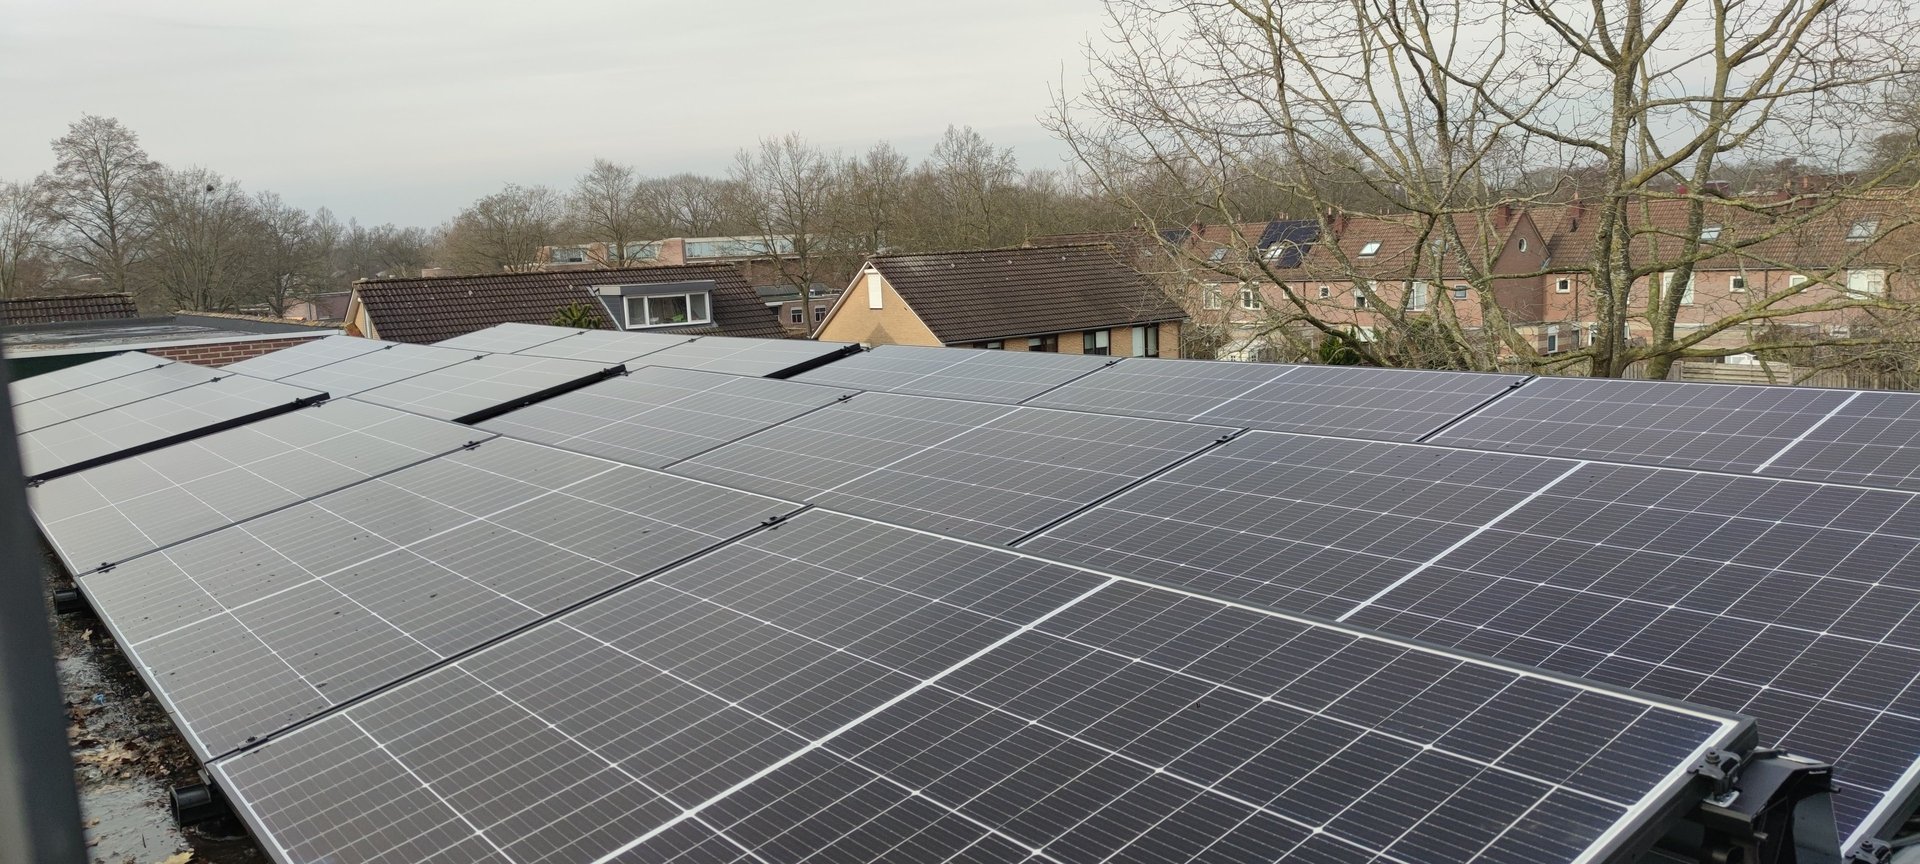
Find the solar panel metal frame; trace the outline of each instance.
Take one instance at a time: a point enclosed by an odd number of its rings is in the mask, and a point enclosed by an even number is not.
[[[788,378],[861,351],[859,344],[795,339],[765,339],[718,336],[702,336],[648,353],[635,362],[641,365],[663,366],[778,379]],[[757,360],[754,356],[772,353],[787,354],[786,362]]]
[[[543,325],[508,322],[435,342],[431,346],[467,351],[478,351],[488,353],[518,353],[586,332],[578,329]]]
[[[693,341],[699,337],[641,331],[609,330],[587,330],[563,339],[515,352],[522,356],[548,357],[637,367],[641,358],[665,349]]]
[[[465,424],[477,423],[620,374],[625,368],[618,365],[604,367],[592,363],[508,354],[491,354],[359,392],[352,398]],[[516,379],[535,378],[540,386],[527,390]],[[501,392],[488,394],[490,388]]]
[[[66,436],[89,433],[88,426],[126,418],[120,415],[146,412],[167,404],[178,404],[184,407],[202,394],[213,394],[213,399],[224,399],[235,389],[261,387],[283,391],[273,398],[285,397],[284,401],[257,402],[252,411],[234,413],[198,426],[171,430],[157,430],[155,437],[40,469],[29,467],[28,482],[41,482],[121,459],[135,456],[325,401],[329,394],[240,375],[232,375],[48,427],[22,435],[19,442],[24,465],[45,448],[32,439],[44,435]],[[217,393],[212,390],[228,382],[235,382]]]
[[[407,343],[386,342],[376,351],[332,362],[278,379],[283,383],[325,390],[335,398],[344,398],[452,366],[472,361],[486,355]]]
[[[1309,651],[1326,651],[1322,656],[1330,658],[1343,654],[1350,646],[1365,645],[1390,654],[1377,655],[1381,664],[1400,664],[1401,658],[1433,658],[1450,668],[1415,672],[1418,675],[1437,674],[1442,679],[1463,669],[1485,670],[1510,682],[1501,691],[1519,682],[1537,682],[1537,686],[1574,692],[1560,707],[1550,707],[1538,720],[1519,720],[1529,731],[1546,735],[1546,719],[1566,712],[1570,720],[1582,712],[1572,707],[1573,701],[1588,693],[1599,701],[1586,703],[1589,708],[1611,702],[1638,706],[1640,718],[1653,716],[1655,711],[1692,718],[1700,723],[1699,744],[1690,738],[1680,746],[1690,749],[1681,758],[1655,757],[1657,762],[1651,762],[1659,779],[1631,787],[1633,791],[1647,790],[1622,810],[1621,815],[1607,819],[1596,835],[1582,840],[1563,860],[1614,861],[1643,852],[1686,810],[1704,796],[1709,784],[1703,777],[1695,774],[1694,765],[1705,754],[1717,749],[1748,749],[1754,739],[1753,720],[1303,616],[1285,614],[1166,588],[1154,584],[1032,558],[1012,550],[988,547],[836,513],[813,511],[801,514],[772,530],[785,532],[786,536],[818,526],[840,524],[864,525],[883,534],[906,533],[930,544],[974,550],[980,560],[1001,560],[997,565],[988,565],[991,574],[1013,562],[1064,572],[1075,578],[1071,583],[1062,580],[1034,590],[1060,589],[1058,597],[1040,605],[1024,604],[1016,596],[1008,596],[1005,603],[993,603],[986,607],[989,611],[976,613],[1000,623],[972,642],[953,651],[958,658],[938,658],[921,673],[907,673],[902,683],[891,683],[879,693],[838,711],[822,722],[812,723],[812,730],[795,729],[796,723],[779,719],[779,714],[763,715],[745,703],[728,697],[725,690],[712,689],[716,685],[725,687],[725,679],[703,682],[686,676],[679,671],[687,655],[675,661],[672,634],[640,636],[644,648],[628,649],[595,633],[606,628],[594,625],[592,615],[603,610],[614,614],[622,602],[640,601],[642,591],[652,591],[654,596],[665,596],[663,592],[688,592],[686,588],[675,588],[682,576],[690,574],[693,587],[699,587],[702,567],[732,566],[721,561],[771,552],[756,543],[778,546],[785,539],[770,532],[753,533],[657,574],[652,580],[627,587],[467,656],[439,670],[441,679],[420,678],[275,736],[262,744],[224,756],[208,766],[256,835],[268,839],[270,852],[280,861],[294,862],[338,851],[339,848],[309,845],[316,835],[306,830],[291,834],[287,841],[302,843],[297,853],[280,844],[279,835],[253,803],[256,787],[238,771],[250,767],[252,760],[278,758],[274,754],[281,747],[298,747],[317,736],[324,748],[337,732],[346,736],[363,736],[368,745],[361,745],[369,758],[393,760],[391,768],[385,766],[385,763],[368,764],[344,750],[328,749],[324,754],[305,750],[301,757],[307,764],[317,764],[322,766],[351,766],[356,776],[377,769],[382,776],[390,775],[395,785],[387,786],[388,801],[402,801],[381,807],[382,824],[392,824],[394,817],[420,828],[406,830],[404,835],[380,838],[381,848],[406,848],[415,859],[465,848],[472,854],[457,855],[460,860],[477,860],[480,857],[491,858],[498,851],[504,860],[507,854],[502,849],[530,839],[527,836],[510,833],[535,829],[568,831],[565,810],[581,807],[582,803],[569,800],[579,794],[571,789],[588,788],[583,794],[594,796],[595,801],[616,800],[612,807],[629,806],[623,802],[631,802],[632,809],[619,811],[616,817],[603,808],[595,808],[590,823],[579,824],[567,840],[585,840],[582,834],[599,834],[602,830],[618,829],[611,837],[595,838],[596,845],[574,853],[579,860],[628,861],[655,860],[665,849],[648,852],[648,842],[673,831],[678,825],[689,825],[709,832],[713,840],[728,838],[722,847],[730,854],[738,855],[738,860],[760,860],[754,849],[771,840],[760,839],[751,846],[736,836],[722,833],[737,826],[738,819],[734,823],[714,823],[709,815],[716,812],[721,819],[729,818],[726,803],[764,787],[777,797],[784,798],[787,795],[795,793],[798,788],[783,774],[806,760],[833,760],[831,764],[849,766],[855,775],[898,785],[904,798],[920,798],[932,805],[933,811],[923,818],[942,818],[942,811],[974,825],[971,842],[965,836],[930,837],[932,848],[918,847],[922,851],[909,857],[924,858],[929,853],[944,858],[988,837],[999,837],[998,843],[1025,859],[1029,854],[1044,854],[1043,851],[1084,822],[1068,815],[1063,819],[1042,820],[1040,824],[1027,826],[1026,833],[1037,831],[1047,839],[1040,847],[1021,837],[1004,833],[1006,826],[980,821],[980,817],[997,814],[1003,822],[1014,818],[1006,815],[1018,811],[1024,801],[1029,811],[1050,798],[1052,793],[1033,799],[1032,795],[1038,795],[1046,786],[1027,792],[1026,789],[1016,789],[1011,799],[996,805],[977,805],[973,798],[953,803],[938,798],[946,793],[936,791],[922,792],[920,784],[909,774],[904,781],[892,773],[897,769],[884,767],[875,767],[868,755],[874,745],[860,745],[848,736],[866,733],[864,737],[873,740],[886,740],[896,726],[891,718],[899,716],[908,704],[925,693],[938,697],[977,702],[985,713],[1004,712],[1010,718],[999,722],[1009,727],[1038,729],[1034,734],[1056,738],[1081,750],[1091,750],[1097,763],[1132,766],[1132,771],[1144,780],[1161,777],[1163,768],[1155,767],[1159,762],[1145,761],[1152,748],[1129,750],[1109,749],[1098,741],[1111,740],[1111,735],[1093,736],[1094,728],[1119,710],[1099,699],[1075,712],[1063,710],[1081,697],[1069,695],[1058,709],[1013,709],[1010,701],[989,702],[968,693],[979,693],[978,684],[966,688],[953,687],[950,681],[962,681],[979,665],[999,655],[1020,641],[1030,638],[1054,645],[1082,644],[1087,657],[1111,651],[1109,663],[1118,663],[1122,671],[1146,670],[1144,674],[1160,676],[1162,682],[1192,678],[1191,686],[1232,696],[1237,690],[1221,690],[1218,681],[1238,681],[1238,677],[1228,677],[1231,669],[1244,667],[1249,672],[1263,660],[1250,656],[1227,661],[1216,670],[1189,671],[1197,665],[1195,658],[1211,656],[1205,651],[1175,647],[1174,640],[1180,639],[1179,618],[1158,629],[1149,641],[1158,640],[1161,645],[1138,655],[1098,643],[1099,635],[1081,637],[1082,631],[1135,599],[1149,596],[1169,612],[1176,604],[1192,605],[1214,610],[1208,614],[1233,616],[1232,621],[1288,628],[1282,632],[1297,630],[1298,634],[1280,645],[1289,646],[1311,634],[1335,641],[1324,647],[1307,646]],[[554,635],[591,646],[596,641],[610,648],[604,656],[653,677],[645,680],[665,681],[667,685],[686,692],[687,698],[700,698],[713,704],[713,710],[727,710],[730,703],[733,709],[759,719],[761,725],[771,724],[773,731],[786,731],[792,739],[783,738],[763,755],[751,755],[743,764],[721,763],[728,770],[694,790],[687,804],[665,797],[656,787],[662,779],[669,778],[656,777],[656,780],[642,780],[643,775],[659,774],[665,766],[647,767],[663,758],[670,761],[678,759],[686,744],[677,744],[648,763],[635,763],[633,746],[621,743],[625,740],[619,736],[641,736],[649,745],[661,740],[661,735],[671,741],[676,710],[673,701],[649,708],[648,715],[668,718],[667,727],[643,732],[619,722],[619,715],[609,717],[595,706],[571,703],[548,707],[543,701],[538,710],[522,700],[529,699],[528,686],[539,692],[548,685],[534,686],[542,677],[527,680],[526,675],[541,676],[537,668],[521,674],[521,684],[501,679],[501,669],[487,672],[486,665],[516,656],[526,657],[541,639]],[[491,821],[476,821],[476,809],[487,806],[500,782],[527,783],[528,775],[511,764],[497,767],[489,777],[467,773],[459,791],[437,792],[430,779],[414,772],[430,770],[432,776],[457,772],[474,763],[464,758],[463,750],[469,743],[473,746],[527,747],[527,759],[539,758],[550,770],[580,764],[583,768],[566,770],[569,775],[580,775],[578,779],[554,781],[565,785],[548,791],[570,799],[559,803],[550,813],[535,813],[517,821],[504,838],[489,837],[486,830],[501,822],[500,813],[487,817]],[[752,612],[742,613],[731,608],[742,601],[752,601],[755,605],[786,609],[779,597],[764,596],[757,590],[744,594],[729,589],[726,584],[709,583],[718,593],[703,595],[701,593],[685,593],[697,605],[700,601],[737,614],[747,614],[748,620],[761,620],[760,627],[779,638],[784,632],[811,639],[828,652],[847,651],[850,663],[872,663],[889,668],[879,659],[868,659],[876,654],[887,658],[887,642],[860,647],[867,638],[859,635],[870,631],[837,627],[830,634],[814,637],[794,628],[792,624],[781,622],[784,617],[804,625],[811,619],[804,616],[819,613],[816,611],[794,616],[780,611],[773,619],[759,619]],[[445,719],[451,720],[461,703],[460,690],[469,690],[490,704],[497,703],[510,717],[472,727],[472,731],[446,742],[455,749],[438,756],[422,753],[428,746],[438,747],[421,736],[428,730],[446,728],[436,724],[435,714],[407,714],[400,727],[393,731],[410,739],[405,744],[393,743],[373,730],[395,724],[393,716],[375,716],[395,705],[395,710],[410,711],[405,705],[415,705],[430,712],[436,701],[448,707],[442,709]],[[826,855],[834,860],[872,860],[881,857],[901,838],[926,830],[929,824],[905,815],[883,831],[896,840],[885,842],[889,849],[862,847],[860,852],[844,848],[839,854],[830,853],[856,829],[851,827],[892,806],[858,808],[859,815],[842,824],[838,836],[809,836],[807,839],[799,841],[810,844],[800,848],[784,847],[787,855]],[[1304,702],[1306,710],[1319,717],[1335,703],[1354,702],[1341,714],[1363,715],[1376,697],[1408,707],[1421,696],[1417,692],[1399,692],[1389,697],[1403,683],[1398,675],[1373,688],[1380,697],[1356,695],[1367,689],[1366,678],[1355,688],[1342,667],[1325,674],[1342,680],[1344,689],[1329,696],[1320,709]],[[931,593],[922,597],[929,605],[944,603],[966,610],[983,596],[994,596],[992,589],[985,587],[971,593],[971,596],[943,593],[938,583],[951,568],[920,566],[928,571],[926,576],[908,576],[905,581],[910,587],[893,589],[907,592],[923,589]],[[1201,787],[1202,782],[1185,776],[1193,766],[1167,775],[1174,784],[1191,784],[1199,789],[1190,793],[1184,802],[1173,802],[1183,811],[1194,801],[1210,801],[1201,808],[1221,807],[1238,800],[1228,791],[1216,790],[1219,781]],[[1093,814],[1108,813],[1139,786],[1119,786],[1120,791],[1100,790],[1097,779],[1077,775],[1060,783],[1074,782],[1096,784],[1084,792],[1099,792],[1098,800],[1083,805],[1091,818]],[[1176,723],[1187,711],[1202,711],[1191,719],[1200,719],[1206,712],[1197,702],[1179,710],[1177,702],[1166,705],[1140,702],[1142,710],[1150,712],[1138,719],[1150,723],[1156,728]],[[1521,806],[1501,830],[1492,835],[1496,840],[1520,823],[1520,819],[1555,796],[1560,783],[1568,781],[1566,776],[1549,776],[1544,770],[1538,778],[1546,782],[1535,783],[1547,793],[1530,806]],[[795,813],[789,806],[773,817],[781,825],[791,825],[792,827],[807,825],[806,819],[832,811],[834,803],[801,804],[807,812]],[[564,679],[575,675],[591,675],[595,680],[606,680],[610,676],[620,681],[625,693],[634,683],[628,683],[627,673],[592,664],[577,671],[555,676]],[[362,811],[344,812],[329,807],[326,828],[352,831],[351,826],[358,824],[359,814],[374,806],[373,803],[362,805]],[[867,579],[858,572],[844,571],[831,563],[812,564],[806,556],[789,558],[835,578],[845,578],[850,584]],[[833,544],[812,538],[796,541],[808,550],[836,549],[826,561],[844,560],[849,555],[865,555],[858,551],[849,552],[848,544]],[[1123,839],[1125,845],[1137,843],[1160,826],[1153,813],[1136,813],[1135,835]],[[1369,723],[1352,723],[1355,728],[1350,734],[1360,741],[1368,736],[1393,734],[1384,724],[1388,717],[1369,718]],[[1261,695],[1277,685],[1253,683],[1257,678],[1236,686],[1248,688],[1248,695],[1239,697],[1257,707],[1274,698]],[[1278,796],[1267,804],[1240,804],[1246,819],[1263,812],[1274,814],[1270,818],[1295,818],[1280,812],[1260,809],[1280,805]],[[1302,669],[1290,669],[1275,680],[1291,680],[1293,683],[1287,684],[1280,694],[1317,673],[1312,665]],[[1436,741],[1455,735],[1457,726],[1446,725],[1444,716],[1435,721],[1424,733]],[[594,722],[597,728],[617,731],[598,731],[593,735],[605,743],[593,744],[575,737],[579,722]],[[1458,709],[1464,718],[1490,711],[1489,719],[1503,710],[1491,702],[1485,705],[1472,703]],[[1233,837],[1243,826],[1232,817],[1209,826],[1219,837]],[[1130,634],[1138,629],[1140,618],[1130,613],[1117,619],[1118,630],[1110,627],[1104,632]],[[1413,761],[1402,765],[1386,765],[1374,790],[1386,788],[1385,778],[1396,777],[1402,771],[1413,772]],[[1319,828],[1294,828],[1299,846],[1286,851],[1300,852],[1317,836]],[[1408,830],[1420,827],[1432,814],[1418,812],[1413,804],[1401,808],[1415,813]],[[1217,735],[1241,721],[1230,714],[1224,720],[1213,719]],[[1079,624],[1069,623],[1079,614],[1077,608],[1097,609],[1103,602],[1110,612],[1090,612],[1092,620],[1080,615]],[[1379,844],[1384,849],[1409,836],[1390,828],[1387,842]],[[1295,729],[1264,740],[1258,747],[1276,747]],[[999,766],[999,775],[1007,780],[995,780],[992,789],[1002,789],[1004,783],[1017,775],[1007,773],[1009,766]],[[1034,585],[1041,583],[1027,575],[1008,575],[1015,585]],[[619,630],[633,634],[652,634],[651,628],[622,625]],[[1487,752],[1500,753],[1514,745],[1503,737]],[[636,794],[653,796],[645,801],[628,794],[614,799],[618,789],[636,789]],[[1326,824],[1335,824],[1343,808],[1338,806],[1338,802],[1328,802],[1333,812]],[[1170,766],[1184,758],[1184,753],[1156,757]],[[551,738],[558,749],[544,749],[552,746],[538,741],[522,745],[527,736],[537,736],[541,741]],[[437,842],[421,835],[429,826],[453,826],[451,829],[432,827]],[[559,698],[566,699],[576,695],[570,687],[560,686]],[[1440,795],[1439,801],[1452,798],[1452,789],[1429,790]],[[459,714],[463,718],[477,718],[490,712],[476,710]],[[1225,638],[1218,642],[1202,640],[1202,644],[1223,647],[1234,640]],[[325,789],[308,789],[300,793],[303,798],[320,795]],[[1364,790],[1353,795],[1352,802],[1372,800]],[[629,827],[613,822],[615,819],[641,819]],[[525,801],[505,803],[509,811],[523,808]],[[467,784],[481,784],[486,790],[467,793]],[[413,751],[411,762],[403,761],[397,751]],[[1414,736],[1413,727],[1399,725],[1400,734]],[[1246,764],[1229,770],[1260,773]],[[1113,811],[1107,818],[1127,818],[1124,811]],[[752,655],[754,650],[743,645],[738,656]],[[1290,706],[1297,696],[1270,704]],[[742,802],[735,810],[754,808],[752,801]],[[578,751],[585,756],[565,757],[561,751]],[[829,793],[829,797],[850,795],[857,790]],[[899,585],[901,576],[889,572],[888,579]],[[1117,600],[1104,600],[1111,592],[1122,591]],[[874,548],[893,548],[895,543],[875,543]],[[797,553],[770,553],[778,560]],[[687,783],[666,787],[669,791],[687,788]],[[622,837],[633,837],[617,846],[607,847]],[[721,638],[740,639],[750,635],[747,632]],[[843,721],[840,718],[865,707],[864,711]],[[465,806],[450,800],[449,796],[468,800]],[[852,649],[836,648],[843,641],[856,646]],[[1273,661],[1275,667],[1288,666],[1288,660]],[[1473,856],[1477,859],[1489,851],[1486,846]],[[1107,682],[1104,679],[1093,680],[1095,689]],[[1210,791],[1223,796],[1222,800],[1207,797]],[[1277,847],[1262,847],[1270,857]],[[426,845],[394,846],[409,841]],[[910,559],[921,560],[917,553],[907,553]],[[888,585],[888,581],[873,581],[874,586]],[[1352,854],[1355,850],[1341,845],[1338,848]],[[1430,690],[1415,685],[1404,690]],[[1079,724],[1077,732],[1072,725],[1057,730],[1063,724]],[[557,725],[555,715],[570,727]],[[1119,784],[1126,784],[1124,777],[1113,777]],[[974,650],[973,644],[993,640]],[[751,831],[746,836],[750,842],[757,839]],[[776,712],[785,702],[772,703]],[[417,697],[408,691],[428,691]],[[738,746],[745,746],[752,738],[744,738]],[[1472,807],[1472,802],[1462,802],[1460,808]],[[1072,850],[1063,850],[1067,858],[1073,858]],[[875,619],[871,626],[888,626]],[[684,769],[670,776],[687,776]],[[445,810],[452,818],[441,816],[437,811]],[[1246,623],[1227,624],[1228,627],[1247,626]],[[465,677],[454,679],[454,669]],[[606,749],[620,746],[610,756]],[[775,646],[773,652],[791,651]],[[1133,743],[1112,746],[1133,748]],[[879,561],[880,569],[892,562]],[[431,818],[426,817],[429,809],[436,811]],[[713,716],[702,722],[717,723]],[[521,695],[516,697],[509,690],[521,691]],[[616,758],[622,751],[633,754]],[[1292,758],[1291,750],[1281,758]],[[677,721],[681,723],[692,722],[692,718]],[[1251,638],[1250,633],[1234,638]],[[1159,815],[1173,817],[1173,811]],[[1340,757],[1337,752],[1327,763]],[[961,596],[959,603],[949,597]],[[887,697],[874,704],[879,695]],[[1551,768],[1551,764],[1542,763],[1543,768]],[[867,623],[867,616],[862,615],[862,623]],[[1322,746],[1334,747],[1337,741]],[[1505,759],[1508,754],[1502,753],[1498,758]],[[1291,860],[1291,854],[1279,860]],[[1063,784],[1056,791],[1065,792]],[[1322,845],[1318,851],[1329,852]],[[476,836],[484,841],[472,842]],[[874,573],[888,572],[877,568]],[[271,790],[258,790],[267,795]],[[1398,798],[1382,798],[1398,802]],[[1124,688],[1127,682],[1115,685]],[[737,748],[725,752],[740,752]],[[651,702],[645,699],[642,702],[651,705]]]
[[[8,382],[8,401],[15,406],[26,404],[43,398],[160,366],[169,365],[175,361],[135,351],[130,351]],[[22,399],[22,394],[34,394]]]
[[[279,380],[385,349],[394,344],[344,335],[334,335],[306,342],[227,365],[224,370],[271,380]]]
[[[1827,415],[1754,470],[1756,474],[1835,483],[1848,483],[1920,491],[1920,394],[1891,391],[1853,391]]]
[[[1121,358],[1094,355],[881,345],[870,350],[809,371],[798,377],[810,383],[881,392],[1019,405],[1120,362]]]
[[[230,376],[231,372],[183,363],[170,363],[78,387],[31,402],[14,408],[16,435],[22,435],[62,423],[113,410],[147,399],[165,395]]]

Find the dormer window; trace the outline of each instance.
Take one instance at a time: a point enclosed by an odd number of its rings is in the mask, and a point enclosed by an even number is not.
[[[1376,255],[1382,245],[1380,241],[1370,241],[1363,245],[1359,253],[1360,257],[1371,257]]]
[[[555,248],[551,250],[550,255],[551,262],[556,264],[575,263],[585,263],[587,259],[587,249],[574,247],[572,248]]]
[[[1878,228],[1878,219],[1864,219],[1855,222],[1850,228],[1845,238],[1848,241],[1858,242],[1867,240],[1873,237]]]
[[[628,329],[710,323],[708,295],[703,292],[695,293],[626,297]]]
[[[1210,263],[1218,263],[1222,262],[1226,259],[1228,252],[1228,247],[1222,246],[1215,249],[1211,254],[1208,259]]]
[[[1716,240],[1720,237],[1722,230],[1722,226],[1717,224],[1705,225],[1701,230],[1699,237],[1700,241],[1712,241]]]

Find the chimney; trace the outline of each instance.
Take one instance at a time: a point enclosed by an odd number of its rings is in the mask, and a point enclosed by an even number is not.
[[[1569,203],[1569,213],[1567,231],[1570,233],[1577,230],[1580,221],[1586,213],[1586,204],[1577,191]]]
[[[1514,206],[1511,201],[1504,201],[1499,205],[1496,224],[1498,228],[1503,229],[1513,222],[1514,212]]]
[[[1205,227],[1204,223],[1198,220],[1194,220],[1188,225],[1189,239],[1195,242],[1200,240]]]

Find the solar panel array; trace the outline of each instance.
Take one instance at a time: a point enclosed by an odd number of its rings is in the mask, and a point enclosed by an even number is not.
[[[666,348],[686,343],[695,337],[648,333],[595,330],[591,331],[578,331],[573,335],[517,351],[524,356],[540,356],[612,364],[638,365],[641,358]]]
[[[1706,788],[1689,771],[1709,749],[1775,744],[1837,765],[1836,818],[1850,843],[1904,817],[1920,774],[1919,504],[1915,396],[1545,378],[886,347],[797,373],[838,347],[704,337],[642,347],[621,375],[568,391],[489,390],[474,449],[420,416],[415,458],[372,444],[365,463],[315,486],[214,483],[212,530],[161,507],[208,457],[265,453],[267,440],[221,432],[175,448],[194,457],[135,456],[42,485],[35,509],[71,508],[59,537],[165,545],[78,580],[274,858],[284,861],[998,860],[1601,861],[1636,855]],[[477,334],[467,350],[516,349],[424,369],[450,350],[418,347],[288,363],[347,386],[387,377],[384,400],[407,411],[473,418],[442,395],[524,361],[599,368],[645,335],[521,326]],[[350,400],[266,422],[307,430],[297,415],[377,410]]]
[[[128,374],[74,388],[14,407],[16,434],[23,434],[77,418],[106,411],[146,399],[227,377],[229,373],[184,363],[168,363]]]
[[[87,467],[120,454],[164,444],[175,438],[230,423],[240,423],[288,411],[326,397],[324,393],[240,375],[226,375],[21,434],[18,438],[24,470],[29,478],[45,479]],[[110,386],[122,379],[92,386]]]
[[[278,379],[284,383],[324,390],[336,398],[343,398],[476,359],[480,355],[470,352],[400,343],[383,343],[381,350],[340,359],[317,353],[300,358],[311,367]]]
[[[498,354],[489,354],[357,393],[354,398],[443,419],[458,421],[552,392],[583,385],[619,370],[585,362]]]
[[[303,342],[298,345],[244,360],[222,367],[227,371],[273,380],[278,380],[373,352],[397,348],[399,344],[341,335]]]
[[[126,352],[98,360],[67,367],[9,383],[8,388],[9,401],[16,408],[30,402],[89,385],[160,366],[169,365],[172,361],[139,352]]]
[[[493,353],[511,353],[540,346],[558,340],[575,336],[588,331],[556,327],[517,323],[507,323],[433,343],[438,347]]]

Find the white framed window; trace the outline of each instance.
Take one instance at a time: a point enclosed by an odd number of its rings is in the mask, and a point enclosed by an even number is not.
[[[1222,288],[1221,284],[1208,284],[1203,287],[1203,304],[1205,309],[1215,310],[1223,308]]]
[[[1159,329],[1157,325],[1147,325],[1132,327],[1129,354],[1136,357],[1159,357]]]
[[[1520,237],[1518,243],[1518,251],[1522,252],[1526,252],[1529,247],[1528,239],[1524,237]]]
[[[795,306],[790,309],[790,323],[796,324],[800,324],[804,323],[804,311],[802,307]]]
[[[1879,296],[1885,293],[1885,271],[1878,269],[1862,269],[1848,271],[1848,291],[1853,294],[1861,296]]]
[[[632,296],[625,298],[627,329],[711,323],[707,292],[698,293]]]
[[[1377,254],[1382,244],[1380,241],[1369,241],[1363,245],[1359,253],[1360,257],[1371,257]]]
[[[1410,282],[1407,307],[1411,311],[1417,311],[1424,310],[1428,303],[1428,283],[1419,281]]]
[[[1789,288],[1795,288],[1803,286],[1809,282],[1809,278],[1801,274],[1793,274],[1789,276],[1788,285]]]
[[[1703,226],[1699,236],[1700,241],[1713,241],[1718,239],[1722,232],[1722,226],[1718,224],[1711,224]]]
[[[1589,323],[1586,328],[1586,340],[1589,347],[1597,345],[1599,336],[1599,325],[1596,323]]]
[[[578,247],[570,248],[555,248],[550,251],[550,259],[552,263],[585,263],[587,259],[587,249]]]
[[[1571,287],[1571,282],[1570,278],[1556,278],[1554,289],[1556,293],[1570,293]]]
[[[1729,277],[1729,291],[1733,293],[1744,293],[1747,289],[1747,283],[1745,275],[1733,275]]]
[[[829,307],[824,305],[818,305],[813,307],[813,321],[817,324],[823,322],[826,318]]]
[[[1452,287],[1452,296],[1454,300],[1465,300],[1469,298],[1471,289],[1470,285],[1462,284],[1458,284]]]
[[[1215,249],[1211,254],[1208,259],[1210,263],[1218,263],[1222,262],[1226,259],[1228,252],[1228,247],[1223,246]]]
[[[1545,336],[1546,342],[1545,353],[1550,354],[1558,353],[1560,349],[1559,344],[1559,329],[1558,325],[1548,325]]]
[[[1846,241],[1859,242],[1864,241],[1872,238],[1878,229],[1878,219],[1862,219],[1853,223],[1845,237]]]
[[[1321,299],[1326,299],[1330,298],[1331,289],[1329,285],[1325,284],[1320,284],[1318,287],[1318,297]]]
[[[883,309],[883,287],[881,274],[869,271],[866,275],[866,290],[869,309]]]
[[[1004,342],[996,340],[997,341],[989,341],[982,344],[982,348],[989,350],[1004,350]]]
[[[1261,296],[1257,287],[1250,285],[1242,285],[1239,292],[1239,305],[1244,310],[1260,310],[1263,305]]]
[[[1083,333],[1083,353],[1091,355],[1105,355],[1109,353],[1110,347],[1110,332],[1103,329],[1099,330],[1087,331]]]
[[[1353,292],[1353,298],[1354,308],[1359,309],[1367,308],[1367,297],[1364,289],[1356,288]]]

